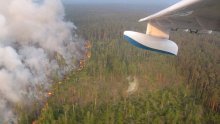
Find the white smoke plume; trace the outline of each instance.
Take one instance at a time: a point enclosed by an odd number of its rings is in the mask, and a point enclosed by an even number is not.
[[[49,88],[52,82],[52,77],[61,77],[67,72],[75,68],[74,61],[79,59],[83,50],[83,40],[80,40],[75,33],[76,28],[73,23],[64,21],[65,14],[61,0],[0,0],[0,124],[13,122],[17,124],[15,115],[8,104],[16,104],[18,103],[23,104],[32,99],[37,99],[40,97],[41,93],[37,87],[40,86],[45,90]]]
[[[129,77],[127,77],[128,82],[129,80],[128,84],[129,82],[129,86],[126,92],[127,92],[128,95],[130,95],[137,91],[138,89],[138,80],[134,75],[133,79],[130,75]]]

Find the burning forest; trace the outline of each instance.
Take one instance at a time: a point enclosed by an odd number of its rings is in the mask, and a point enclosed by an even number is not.
[[[24,106],[34,101],[41,101],[45,96],[45,91],[50,89],[50,87],[54,79],[58,79],[63,77],[63,75],[73,69],[77,69],[77,65],[76,61],[79,61],[85,52],[84,41],[77,36],[75,32],[76,28],[72,22],[65,21],[65,12],[61,0],[39,0],[35,1],[31,0],[1,0],[0,3],[0,72],[0,123],[17,123],[16,112],[13,111],[13,105],[19,105]]]

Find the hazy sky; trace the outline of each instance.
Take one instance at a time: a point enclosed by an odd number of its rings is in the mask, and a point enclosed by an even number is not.
[[[153,4],[173,4],[181,0],[63,0],[64,2],[69,3],[128,3],[126,4],[133,3],[138,3]]]

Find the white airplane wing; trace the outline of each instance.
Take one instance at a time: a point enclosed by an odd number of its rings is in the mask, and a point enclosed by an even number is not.
[[[125,31],[124,34],[124,38],[132,44],[140,48],[146,49],[147,50],[151,50],[174,55],[177,55],[178,51],[178,47],[175,42],[169,40],[169,34],[171,30],[186,29],[190,31],[190,32],[199,33],[210,33],[213,31],[220,31],[220,0],[182,0],[174,5],[167,8],[155,14],[149,16],[145,18],[139,20],[139,22],[147,22],[147,27],[146,34],[130,31]]]

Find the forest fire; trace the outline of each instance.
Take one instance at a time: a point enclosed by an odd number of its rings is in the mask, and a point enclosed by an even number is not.
[[[87,41],[84,46],[86,49],[90,49],[92,46],[91,42],[89,41]]]
[[[84,45],[85,40],[82,39],[76,35],[76,26],[71,22],[65,20],[65,11],[62,0],[6,0],[8,1],[2,0],[0,2],[0,41],[0,81],[1,79],[0,88],[0,124],[5,123],[19,123],[19,117],[20,115],[17,109],[28,110],[27,114],[31,109],[26,108],[26,104],[31,105],[36,102],[43,103],[43,98],[53,94],[46,92],[52,87],[54,80],[58,80],[62,79],[64,75],[68,74],[76,67],[78,62],[85,52]],[[18,103],[20,107],[16,107]],[[37,107],[29,107],[34,109]]]
[[[67,20],[73,20],[77,23],[79,35],[91,40],[92,45],[87,41],[83,41],[80,49],[77,45],[75,48],[80,50],[80,57],[71,61],[76,69],[66,74],[61,78],[56,80],[51,89],[44,92],[45,100],[40,103],[40,109],[35,112],[23,109],[18,112],[24,115],[19,115],[21,124],[26,123],[40,124],[49,123],[67,124],[96,123],[196,123],[219,123],[219,97],[218,76],[219,45],[219,35],[204,36],[200,36],[178,32],[172,33],[172,39],[178,42],[181,46],[181,53],[177,58],[168,56],[158,55],[151,52],[138,49],[130,45],[122,39],[121,34],[123,29],[129,28],[137,30],[143,30],[143,25],[132,23],[138,16],[142,17],[147,7],[128,6],[130,10],[126,11],[120,6],[103,5],[103,11],[98,5],[82,7],[78,5],[67,5]],[[58,54],[57,58],[62,66],[63,59]],[[52,96],[48,97],[48,92],[52,92]],[[35,123],[32,118],[36,119]],[[32,108],[36,108],[35,104]]]
[[[86,41],[84,45],[85,51],[84,56],[82,58],[81,60],[80,58],[78,71],[81,71],[85,66],[86,62],[90,57],[91,59],[91,48],[92,46],[90,41]],[[51,91],[47,93],[47,97],[49,97],[53,96],[53,94]],[[61,85],[62,83],[63,82],[59,82],[57,83]]]
[[[52,96],[53,95],[52,92],[48,92],[48,97]]]
[[[85,51],[83,58],[79,61],[79,66],[78,71],[81,71],[85,66],[87,60],[91,58],[91,50],[92,46],[91,41],[87,41],[84,45]]]

